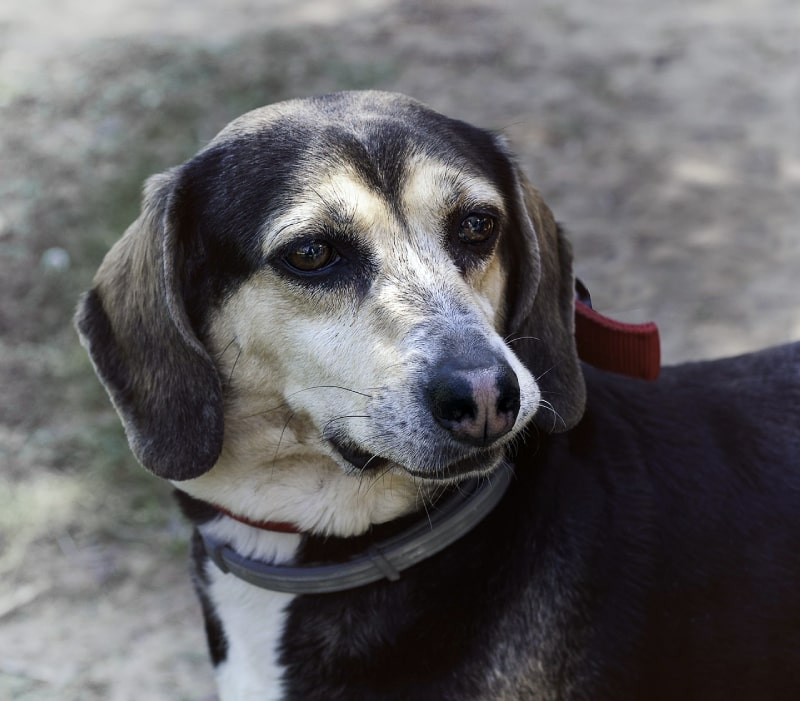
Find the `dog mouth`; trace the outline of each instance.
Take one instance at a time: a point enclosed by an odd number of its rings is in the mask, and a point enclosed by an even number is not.
[[[492,471],[499,462],[505,452],[499,447],[482,450],[463,458],[428,468],[407,466],[400,463],[394,463],[413,476],[426,479],[450,481],[472,475],[485,474]],[[394,461],[363,449],[350,440],[339,436],[327,438],[329,442],[340,456],[348,463],[360,471],[369,471],[387,468]]]
[[[388,465],[389,460],[368,451],[362,449],[351,441],[337,437],[330,437],[328,440],[341,457],[355,468],[362,471],[364,470],[382,468]]]

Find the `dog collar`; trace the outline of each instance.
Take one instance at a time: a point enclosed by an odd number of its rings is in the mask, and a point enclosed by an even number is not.
[[[257,529],[285,533],[292,533],[299,534],[303,532],[295,525],[289,522],[266,520],[257,521],[235,513],[223,507],[216,504],[208,504],[215,510],[239,522]]]
[[[588,290],[580,280],[576,279],[575,320],[575,337],[579,357],[589,364],[601,369],[641,379],[654,380],[658,377],[660,370],[660,341],[658,327],[652,322],[633,324],[620,322],[603,315],[592,308],[591,298]]]
[[[340,563],[287,566],[275,565],[240,555],[229,545],[199,530],[207,554],[222,572],[231,574],[255,586],[274,591],[297,594],[317,594],[348,590],[381,580],[398,581],[403,571],[440,552],[469,532],[491,512],[505,494],[512,478],[513,468],[505,464],[489,477],[473,478],[458,486],[450,496],[430,508],[413,524],[394,536],[372,543],[360,554]]]

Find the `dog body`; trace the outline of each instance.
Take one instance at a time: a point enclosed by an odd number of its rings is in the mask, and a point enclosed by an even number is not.
[[[121,417],[136,456],[154,473],[176,483],[185,513],[195,522],[194,568],[222,699],[549,699],[796,698],[800,692],[800,595],[800,479],[796,457],[800,451],[800,345],[734,359],[667,369],[657,383],[628,379],[579,364],[573,336],[573,284],[570,248],[538,193],[528,184],[500,139],[398,95],[343,93],[264,108],[235,121],[191,161],[149,181],[142,215],[106,258],[78,313],[78,329]],[[513,469],[513,482],[497,508],[445,550],[408,568],[397,581],[381,581],[334,593],[300,595],[262,589],[222,571],[209,557],[203,538],[224,543],[243,557],[276,565],[345,561],[437,508],[467,480]]]

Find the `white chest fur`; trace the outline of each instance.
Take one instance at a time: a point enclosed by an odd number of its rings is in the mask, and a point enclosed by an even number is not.
[[[283,669],[279,661],[279,647],[287,616],[287,607],[296,596],[257,588],[229,574],[225,574],[210,561],[205,562],[208,579],[208,594],[223,625],[227,646],[226,659],[216,669],[217,685],[221,701],[278,701],[283,698]],[[232,545],[239,554],[279,565],[291,561],[300,543],[300,535],[262,531],[226,518],[220,518],[201,527],[204,532]]]

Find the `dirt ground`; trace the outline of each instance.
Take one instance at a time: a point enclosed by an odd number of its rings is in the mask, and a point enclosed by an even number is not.
[[[185,569],[186,529],[171,504],[168,490],[133,463],[113,414],[71,329],[70,313],[105,251],[136,215],[142,178],[185,159],[234,116],[250,108],[288,97],[347,88],[376,87],[410,93],[444,112],[507,133],[533,180],[573,235],[578,269],[600,309],[626,320],[656,319],[661,328],[665,362],[717,356],[800,338],[800,8],[796,0],[698,0],[692,4],[651,0],[511,0],[480,3],[451,0],[292,0],[112,0],[102,4],[75,0],[0,0],[0,561],[0,698],[33,701],[210,701],[214,696],[198,612]]]

